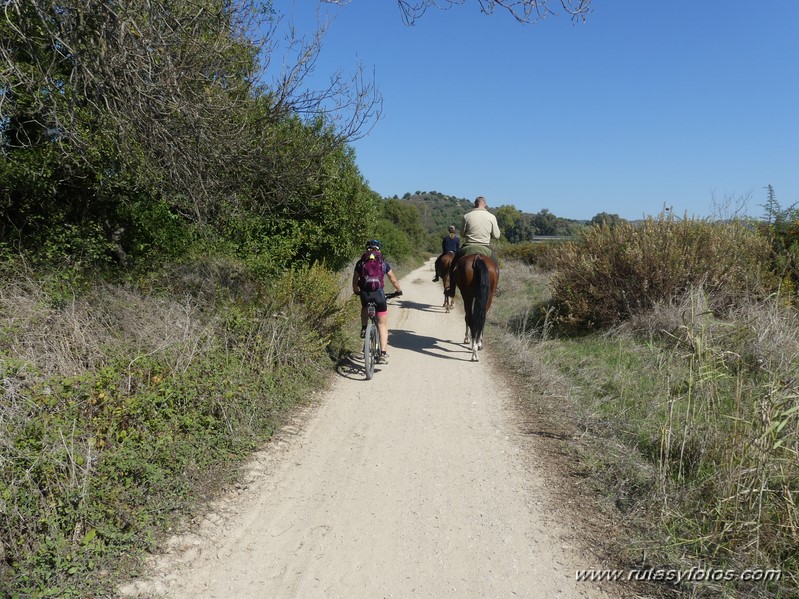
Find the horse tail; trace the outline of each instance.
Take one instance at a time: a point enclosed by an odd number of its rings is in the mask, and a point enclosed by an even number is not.
[[[486,264],[479,255],[474,260],[473,267],[477,290],[473,305],[472,321],[470,326],[472,338],[479,339],[483,331],[487,316],[487,305],[490,292],[490,281],[488,269]]]

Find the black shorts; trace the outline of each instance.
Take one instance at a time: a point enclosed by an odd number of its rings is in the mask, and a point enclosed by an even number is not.
[[[384,313],[388,311],[387,303],[387,299],[383,289],[379,289],[379,290],[371,292],[361,290],[360,296],[362,307],[367,305],[370,300],[374,301],[376,305],[376,309],[377,313]]]

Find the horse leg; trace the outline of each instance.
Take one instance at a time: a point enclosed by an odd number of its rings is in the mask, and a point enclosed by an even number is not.
[[[479,361],[478,350],[482,350],[482,331],[477,331],[475,335],[471,337],[471,341],[472,361]],[[467,332],[470,333],[470,329],[467,324]]]
[[[471,318],[467,317],[466,322],[466,332],[465,336],[464,343],[470,346],[472,354],[471,361],[479,361],[478,350],[478,340],[477,336],[472,337],[471,332],[471,328],[469,322]]]
[[[443,307],[445,308],[445,312],[449,313],[452,306],[452,299],[447,295],[447,291],[449,287],[449,274],[447,271],[442,278],[443,282],[444,298],[444,302]]]

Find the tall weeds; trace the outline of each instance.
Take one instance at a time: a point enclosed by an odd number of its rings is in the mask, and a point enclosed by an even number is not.
[[[682,374],[669,388],[665,400],[649,417],[660,423],[660,452],[657,457],[660,476],[664,522],[669,522],[684,548],[697,557],[706,556],[742,567],[763,566],[784,567],[786,576],[799,571],[794,550],[799,536],[796,501],[799,485],[799,389],[795,383],[799,374],[799,322],[794,311],[785,308],[773,298],[739,307],[733,316],[723,321],[712,320],[699,324],[691,311],[683,315],[687,323],[674,332],[675,352],[664,362],[661,376],[664,381],[678,372]],[[771,343],[764,334],[776,330],[782,331]]]

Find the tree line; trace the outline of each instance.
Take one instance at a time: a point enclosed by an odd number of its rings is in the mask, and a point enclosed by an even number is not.
[[[531,241],[540,236],[556,236],[571,237],[587,225],[601,225],[614,226],[625,221],[618,215],[601,211],[589,220],[576,220],[557,216],[545,208],[535,213],[524,212],[511,204],[502,204],[498,208],[488,208],[496,217],[502,233],[502,241],[509,243],[523,243]],[[440,237],[451,223],[459,228],[462,215],[473,208],[473,201],[436,191],[416,191],[403,194],[402,199],[397,194],[387,201],[392,202],[404,202],[408,205],[415,207],[419,214],[419,223],[413,227],[420,227],[426,230],[430,237],[428,244],[429,251],[435,251],[439,247]]]
[[[379,116],[381,99],[374,84],[357,71],[349,80],[338,74],[327,89],[308,92],[303,84],[321,47],[322,30],[310,39],[291,38],[284,51],[295,60],[276,60],[281,18],[270,5],[248,0],[193,0],[181,3],[134,0],[122,4],[89,0],[14,0],[5,3],[0,23],[0,209],[0,243],[7,249],[27,251],[37,259],[134,268],[186,255],[198,247],[226,246],[259,262],[268,272],[296,262],[322,261],[337,269],[349,260],[365,229],[378,221],[380,202],[359,173],[349,141],[357,138]]]

